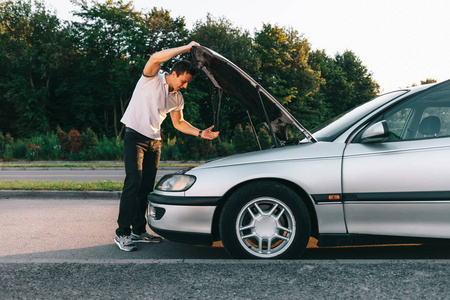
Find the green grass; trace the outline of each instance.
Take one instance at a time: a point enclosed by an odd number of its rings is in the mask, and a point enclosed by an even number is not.
[[[123,186],[123,181],[94,181],[84,182],[62,181],[45,181],[23,180],[13,180],[11,181],[0,181],[0,190],[32,190],[37,191],[41,190],[62,191],[121,191]],[[50,168],[54,167],[63,168],[75,168],[79,167],[88,168],[123,167],[123,162],[103,163],[68,163],[64,162],[52,163],[40,163],[19,162],[15,163],[0,163],[0,168],[8,167],[9,168]],[[198,165],[198,163],[161,163],[159,167],[180,167],[185,168]]]
[[[61,181],[44,181],[22,180],[15,180],[11,181],[0,181],[0,190],[32,190],[37,191],[41,190],[60,191],[121,191],[123,186],[123,182],[113,181],[101,181],[83,182]]]

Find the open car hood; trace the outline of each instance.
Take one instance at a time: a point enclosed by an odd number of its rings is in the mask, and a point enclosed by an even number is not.
[[[203,70],[217,88],[222,89],[238,101],[253,115],[260,121],[266,124],[270,131],[275,135],[277,139],[283,143],[287,140],[287,130],[290,126],[294,126],[304,134],[309,141],[316,142],[315,138],[271,95],[252,78],[229,60],[214,51],[202,46],[193,46],[191,52],[194,62],[199,69]]]

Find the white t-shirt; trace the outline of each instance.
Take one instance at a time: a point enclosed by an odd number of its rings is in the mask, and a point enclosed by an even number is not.
[[[141,76],[136,86],[129,104],[121,120],[122,124],[152,139],[159,140],[161,139],[160,131],[161,125],[169,112],[174,111],[181,111],[184,106],[184,101],[180,92],[173,92],[169,93],[169,88],[165,77],[166,73],[160,73],[151,77]]]

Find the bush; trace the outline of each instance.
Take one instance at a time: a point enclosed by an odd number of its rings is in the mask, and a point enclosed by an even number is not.
[[[95,160],[96,158],[95,148],[97,147],[99,142],[97,136],[94,131],[90,128],[88,128],[86,132],[87,133],[82,133],[82,137],[83,149],[82,154],[83,152],[83,160]]]
[[[43,139],[41,145],[40,156],[42,160],[57,160],[61,159],[62,155],[61,146],[59,145],[58,138],[57,134],[53,133],[49,134],[47,134]]]
[[[5,135],[2,134],[4,133],[0,131],[0,149],[4,149],[2,148],[7,145],[11,145],[13,143],[13,139],[9,132]]]
[[[216,152],[216,148],[213,144],[213,142],[209,140],[205,140],[194,136],[186,135],[188,136],[183,136],[183,140],[179,140],[177,144],[182,154],[184,160],[190,160],[209,159],[217,156]]]
[[[22,159],[26,158],[28,149],[27,142],[24,140],[19,140],[13,145],[12,150],[13,148],[13,159]]]
[[[9,133],[6,133],[6,135],[3,135],[3,132],[0,131],[0,159],[3,160],[11,160],[13,157],[13,153],[12,146],[14,141],[12,137]]]
[[[83,146],[82,139],[81,141],[81,136],[80,132],[74,129],[71,129],[69,133],[70,148],[70,152],[76,154],[78,154],[81,150]]]
[[[70,152],[70,148],[71,148],[70,142],[69,135],[60,128],[60,126],[57,126],[57,131],[58,139],[61,149],[62,153],[65,154]]]
[[[123,143],[120,138],[108,138],[104,136],[100,142],[95,134],[89,127],[86,133],[81,133],[75,129],[70,130],[69,135],[58,126],[57,131],[58,140],[61,151],[64,158],[75,161],[84,160],[118,160],[122,158]]]
[[[259,150],[257,142],[253,133],[253,131],[250,125],[248,124],[247,124],[244,129],[240,124],[236,126],[233,138],[233,143],[237,154],[238,153],[244,153]]]
[[[216,147],[217,151],[217,155],[220,157],[223,157],[231,155],[235,153],[234,146],[233,144],[226,142],[220,142],[222,143],[217,143]]]
[[[0,132],[0,160],[7,160],[58,160],[63,159],[75,161],[90,160],[123,160],[123,140],[119,137],[113,137],[109,138],[105,136],[99,139],[91,129],[81,133],[75,129],[70,130],[69,134],[65,132],[58,126],[56,132],[43,135],[39,135],[26,139],[14,141],[10,134],[4,135]],[[249,124],[244,129],[239,125],[235,129],[234,143],[230,141],[221,141],[217,139],[211,141],[188,135],[182,135],[165,139],[161,149],[161,160],[206,160],[218,157],[228,156],[237,153],[257,150],[257,144]],[[261,129],[258,134],[263,150],[271,145],[271,138],[266,129]]]
[[[205,160],[221,156],[229,155],[234,153],[234,147],[229,143],[223,143],[218,140],[213,140],[213,141],[201,139],[197,137],[188,135],[184,135],[181,137],[168,138],[166,143],[164,143],[161,149],[161,160]]]
[[[261,127],[258,133],[258,137],[261,147],[262,150],[270,148],[272,145],[273,147],[273,141],[271,136],[269,132],[265,127]]]
[[[31,161],[40,160],[56,160],[65,159],[74,161],[87,160],[121,160],[123,151],[123,142],[121,138],[114,137],[110,138],[104,137],[99,141],[96,134],[89,128],[85,133],[81,133],[74,128],[67,134],[58,126],[56,133],[51,133],[44,135],[37,135],[27,139],[14,141],[10,134],[4,135],[0,131],[0,160],[27,160]]]
[[[175,137],[172,139],[168,138],[166,143],[163,143],[162,147],[161,148],[161,160],[182,160],[183,158],[179,148],[178,149],[177,138]]]
[[[4,149],[2,153],[2,156],[3,160],[8,161],[12,160],[14,156],[13,150],[11,145],[7,144]]]
[[[121,160],[123,157],[123,141],[120,137],[114,138],[108,138],[104,136],[100,141],[99,141],[97,145],[93,150],[93,152],[97,160]]]
[[[28,140],[27,145],[26,159],[30,161],[39,160],[40,158],[40,154],[41,146],[33,144],[33,143],[29,141]]]
[[[62,154],[60,144],[59,146],[58,138],[56,134],[49,134],[43,135],[35,136],[29,139],[19,140],[15,143],[11,145],[6,145],[5,150],[2,156],[4,160],[21,159],[26,159],[30,161],[39,160],[51,160],[60,159]]]

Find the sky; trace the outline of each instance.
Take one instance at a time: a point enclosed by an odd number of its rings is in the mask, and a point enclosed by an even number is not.
[[[312,50],[325,50],[328,56],[334,56],[347,50],[353,51],[367,68],[381,88],[381,92],[386,92],[420,83],[428,78],[436,79],[439,83],[450,78],[450,19],[448,15],[450,11],[450,0],[277,0],[230,0],[222,1],[200,0],[132,0],[136,11],[149,11],[154,7],[168,9],[172,18],[184,17],[189,30],[197,20],[205,20],[208,12],[216,19],[225,17],[236,27],[253,32],[261,29],[263,24],[270,24],[297,30],[310,44]],[[44,0],[48,9],[55,10],[61,19],[73,20],[71,12],[77,8],[67,0]]]

